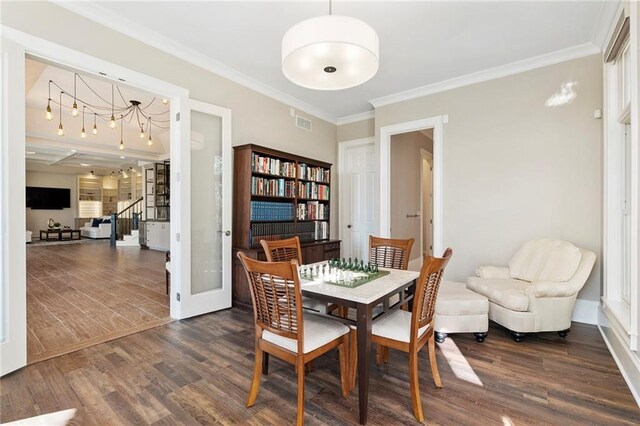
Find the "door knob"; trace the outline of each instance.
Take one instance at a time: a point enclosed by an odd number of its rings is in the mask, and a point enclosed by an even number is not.
[[[230,236],[231,235],[231,231],[227,230],[228,231],[221,231],[221,230],[217,232],[222,233],[226,236]]]
[[[346,226],[348,227],[347,228],[351,229],[352,227],[352,225],[350,224]]]

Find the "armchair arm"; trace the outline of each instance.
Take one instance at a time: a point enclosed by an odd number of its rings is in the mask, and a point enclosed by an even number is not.
[[[478,266],[476,269],[476,276],[483,278],[491,278],[506,279],[511,278],[510,271],[509,267],[501,266]]]
[[[546,297],[568,297],[575,296],[583,287],[591,272],[595,262],[596,256],[593,252],[582,250],[582,258],[575,273],[568,281],[562,282],[553,282],[549,281],[533,282],[531,286],[526,289],[526,293],[530,298],[535,297],[539,298]]]

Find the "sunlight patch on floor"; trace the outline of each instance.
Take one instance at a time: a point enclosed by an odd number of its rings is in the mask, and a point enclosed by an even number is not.
[[[476,385],[483,386],[482,382],[459,349],[452,338],[447,338],[444,343],[438,344],[449,365],[455,376],[460,379]]]

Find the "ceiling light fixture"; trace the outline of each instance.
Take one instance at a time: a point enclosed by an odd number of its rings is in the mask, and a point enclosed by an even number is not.
[[[83,163],[81,163],[81,166],[86,167],[92,166],[90,165],[92,164]]]
[[[338,90],[357,86],[369,80],[376,74],[379,67],[379,41],[376,31],[363,21],[351,17],[332,15],[332,4],[330,0],[329,5],[329,15],[307,19],[293,26],[286,32],[282,40],[282,69],[285,76],[294,83],[303,87],[319,90]]]
[[[34,151],[26,151],[25,154],[28,155],[34,155],[37,153]]]
[[[98,119],[108,121],[111,128],[115,128],[117,123],[115,116],[119,113],[121,125],[128,124],[132,126],[137,125],[141,132],[140,136],[143,140],[151,131],[152,126],[161,129],[170,129],[169,120],[158,117],[169,113],[169,109],[155,113],[149,112],[149,108],[161,101],[154,97],[144,108],[138,100],[127,101],[119,87],[111,84],[111,101],[100,95],[81,75],[74,73],[73,92],[67,91],[54,81],[49,79],[49,91],[45,113],[45,119],[52,120],[51,104],[57,104],[51,98],[51,89],[52,85],[60,90],[60,96],[58,104],[59,110],[59,123],[57,134],[61,137],[65,135],[62,119],[62,108],[71,109],[74,117],[80,114],[79,107],[82,106],[82,128],[80,136],[83,140],[87,135],[85,124],[87,110],[94,115],[94,124],[92,130],[93,135],[98,135],[98,128],[97,123]],[[79,79],[102,103],[90,103],[78,98],[77,85]],[[73,99],[72,106],[63,105],[63,94]],[[115,103],[115,91],[117,91],[122,102]],[[119,148],[124,150],[123,135],[121,130],[121,142]],[[147,128],[145,132],[145,120]]]
[[[120,150],[124,150],[123,135],[123,117],[121,114],[120,118],[121,122],[121,138],[119,148]]]

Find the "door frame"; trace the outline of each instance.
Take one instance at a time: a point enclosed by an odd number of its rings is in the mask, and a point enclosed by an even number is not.
[[[390,198],[391,136],[404,133],[428,129],[433,129],[433,252],[439,256],[444,248],[443,233],[444,227],[443,216],[443,126],[448,120],[448,115],[440,115],[433,117],[427,118],[380,127],[379,132],[379,140],[377,149],[379,172],[378,190],[379,196],[378,209],[378,228],[381,237],[390,237],[390,229],[391,205]]]
[[[345,233],[344,228],[348,222],[344,211],[344,207],[346,204],[344,190],[346,183],[347,166],[346,163],[346,152],[347,148],[356,147],[370,144],[374,145],[374,151],[375,149],[375,137],[366,137],[357,139],[338,142],[338,155],[337,159],[338,167],[338,180],[339,198],[338,196],[339,206],[338,221],[339,239],[344,242],[344,237]]]
[[[12,59],[23,63],[16,81],[8,82],[5,73],[8,58],[3,55],[3,101],[6,107],[8,88],[19,87],[22,95],[12,94],[12,109],[19,112],[20,121],[15,121],[16,125],[4,126],[2,150],[6,154],[2,172],[2,207],[3,225],[6,237],[3,242],[2,259],[4,283],[11,282],[12,290],[21,295],[18,300],[19,306],[13,306],[11,311],[5,310],[2,326],[6,327],[5,340],[0,343],[0,352],[9,358],[2,361],[0,376],[26,365],[26,245],[24,239],[25,219],[26,215],[24,190],[14,190],[25,181],[25,153],[26,133],[24,124],[25,90],[24,60],[29,56],[68,67],[118,83],[125,83],[140,89],[163,95],[170,99],[171,132],[170,159],[179,166],[171,176],[171,182],[178,188],[180,168],[189,163],[190,157],[181,156],[182,145],[190,146],[189,130],[184,124],[189,122],[189,111],[188,107],[189,93],[187,89],[69,48],[1,24],[1,37],[18,45]],[[180,189],[172,194],[177,198],[171,205],[171,222],[170,226],[172,258],[172,268],[177,277],[184,279],[180,242],[181,222],[184,217],[184,210],[180,204]],[[176,303],[177,286],[172,287],[170,301],[170,316],[176,319],[182,318],[180,303]],[[16,340],[25,342],[22,349],[5,353],[1,347]],[[9,111],[2,110],[3,124],[9,121]],[[9,175],[14,191],[9,189]],[[10,126],[10,134],[5,130]],[[179,120],[181,114],[184,121]],[[7,142],[11,135],[11,143]]]
[[[431,168],[433,168],[433,155],[424,149],[420,148],[421,161],[421,165],[420,206],[421,217],[420,226],[420,246],[421,254],[420,258],[422,258],[422,254],[424,253],[424,238],[425,214],[431,214],[431,212],[424,212],[424,194],[425,188],[423,187],[424,177],[424,171],[422,163],[423,161],[427,161]],[[430,174],[431,174],[430,183],[433,188],[433,169]],[[433,241],[433,228],[429,235]],[[430,254],[433,255],[433,242],[431,251],[430,249]],[[432,206],[433,200],[430,204],[431,208]]]

